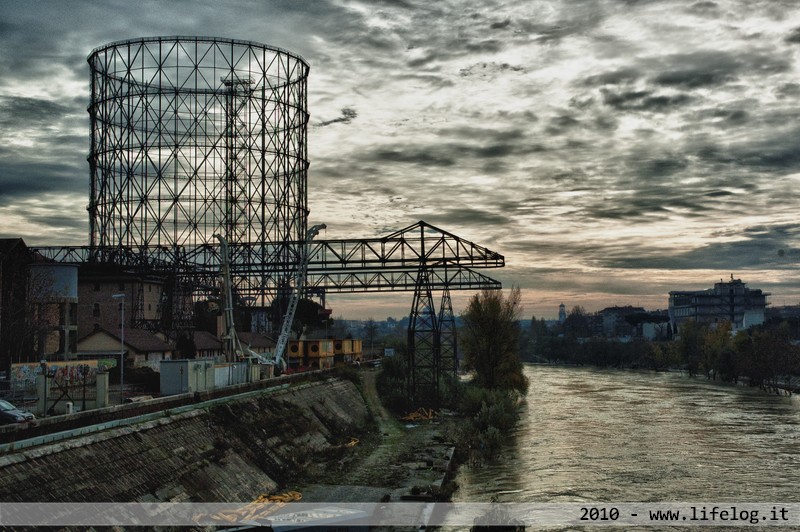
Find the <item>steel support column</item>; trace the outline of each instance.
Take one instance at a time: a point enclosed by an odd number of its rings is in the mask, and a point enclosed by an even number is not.
[[[449,288],[445,287],[442,293],[441,305],[439,310],[438,327],[440,338],[440,370],[441,374],[449,374],[455,377],[458,368],[457,349],[457,340],[456,325],[452,305]]]
[[[408,384],[408,398],[410,406],[437,406],[438,400],[438,381],[440,369],[440,338],[435,307],[429,282],[429,273],[426,268],[420,268],[418,275],[417,284],[414,294],[408,332],[409,369]]]

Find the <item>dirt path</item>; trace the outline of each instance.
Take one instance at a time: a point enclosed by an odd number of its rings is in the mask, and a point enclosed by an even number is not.
[[[403,474],[403,468],[397,464],[399,455],[403,447],[405,432],[403,427],[383,406],[379,398],[376,387],[376,381],[377,371],[365,368],[362,372],[363,394],[377,424],[380,439],[377,446],[352,473],[352,483],[357,484],[389,487],[395,481],[400,481]]]
[[[338,467],[327,466],[321,474],[312,475],[314,482],[303,487],[304,495],[311,502],[329,501],[346,502],[377,502],[388,495],[391,500],[399,500],[403,496],[418,490],[439,489],[452,457],[452,445],[443,443],[441,435],[442,428],[439,420],[410,423],[397,419],[382,406],[376,387],[377,371],[365,368],[360,371],[362,393],[377,425],[377,431],[365,438],[352,451],[351,459],[340,462]]]
[[[376,382],[377,373],[374,369],[362,370],[363,392],[365,399],[377,422],[382,433],[394,431],[400,433],[400,425],[383,406],[377,393]]]

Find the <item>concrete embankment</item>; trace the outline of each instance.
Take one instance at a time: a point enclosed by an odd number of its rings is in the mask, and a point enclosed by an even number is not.
[[[240,398],[233,397],[225,402],[139,423],[26,449],[0,456],[0,502],[73,501],[249,501],[288,485],[312,464],[317,465],[330,461],[341,461],[351,438],[363,437],[373,425],[368,407],[355,385],[347,380],[331,379]]]

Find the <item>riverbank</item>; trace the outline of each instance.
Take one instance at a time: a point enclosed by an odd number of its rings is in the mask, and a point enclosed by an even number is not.
[[[543,361],[525,361],[523,364],[534,367],[538,366],[551,367],[576,368],[585,368],[603,370],[626,371],[649,373],[671,373],[693,378],[704,380],[708,382],[722,385],[741,386],[761,390],[768,394],[787,395],[800,394],[800,376],[784,378],[758,384],[751,384],[751,378],[744,376],[738,378],[735,382],[714,378],[708,378],[704,374],[696,373],[692,376],[687,369],[673,367],[656,369],[652,368],[644,368],[637,366],[605,366],[601,365]]]
[[[375,387],[376,370],[366,368],[360,372],[359,388],[376,426],[364,439],[352,444],[348,458],[338,463],[327,463],[324,468],[311,468],[302,475],[308,480],[300,486],[304,502],[370,502],[412,500],[448,500],[452,491],[451,474],[455,466],[456,446],[448,434],[449,426],[456,418],[446,414],[440,414],[428,420],[408,421],[398,420],[387,411],[381,403]]]
[[[84,435],[79,434],[53,443],[43,442],[34,447],[10,451],[0,457],[0,502],[221,502],[251,501],[292,488],[316,468],[326,469],[326,464],[348,463],[351,441],[367,438],[373,425],[369,410],[361,394],[352,382],[335,378],[308,382],[284,389],[270,389],[198,403],[163,412],[155,419],[143,416],[124,425],[104,427]]]

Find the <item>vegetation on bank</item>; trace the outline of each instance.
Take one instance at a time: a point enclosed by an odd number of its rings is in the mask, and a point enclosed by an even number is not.
[[[473,371],[475,385],[483,389],[516,392],[525,395],[529,384],[523,373],[523,367],[519,349],[521,333],[519,322],[521,296],[519,288],[514,287],[506,297],[500,291],[484,290],[472,297],[466,309],[461,316],[463,324],[460,336],[461,348],[464,354],[464,370]]]
[[[726,382],[748,382],[750,386],[775,387],[788,377],[800,376],[800,348],[792,342],[791,326],[785,322],[769,323],[732,334],[730,322],[722,322],[713,327],[691,321],[682,325],[679,336],[672,340],[653,341],[634,339],[629,341],[592,337],[579,337],[575,329],[549,330],[541,320],[533,319],[530,326],[521,339],[520,349],[526,361],[579,364],[604,367],[647,368],[656,370],[681,369],[692,375],[705,375],[708,379]]]
[[[519,290],[514,288],[506,298],[502,292],[486,290],[475,295],[461,316],[463,325],[459,331],[459,341],[464,357],[464,369],[472,373],[472,379],[465,382],[452,375],[442,375],[439,386],[438,407],[456,412],[459,421],[451,423],[446,432],[460,450],[478,454],[481,460],[493,457],[518,419],[517,408],[528,387],[519,350],[521,332],[519,324],[520,302]],[[384,358],[381,371],[377,377],[376,386],[385,407],[397,415],[407,414],[412,406],[407,404],[408,360],[405,349],[398,349],[396,356]]]
[[[479,386],[474,382],[460,380],[446,374],[440,382],[440,409],[452,411],[457,418],[444,430],[460,451],[475,449],[485,458],[493,456],[502,444],[505,434],[513,428],[517,420],[517,407],[522,395],[516,390],[498,388],[492,389]],[[394,356],[383,360],[382,368],[376,379],[376,387],[381,400],[386,408],[399,417],[408,413],[411,408],[406,402],[407,372],[407,360],[405,356]]]

